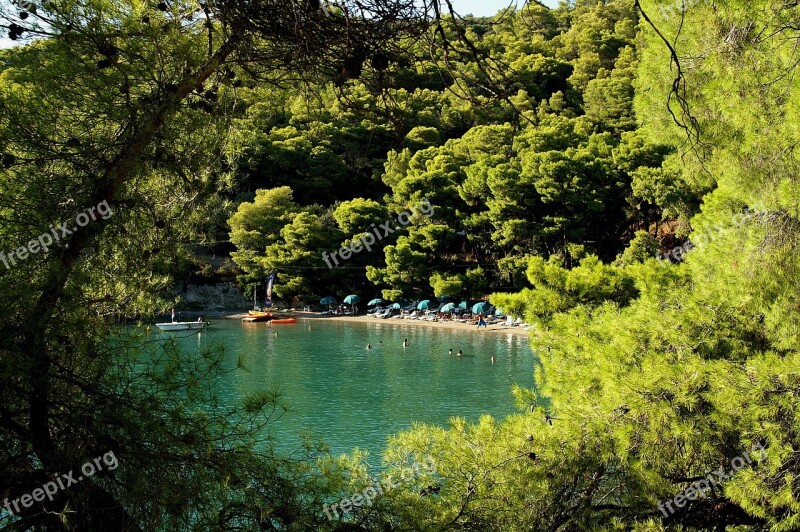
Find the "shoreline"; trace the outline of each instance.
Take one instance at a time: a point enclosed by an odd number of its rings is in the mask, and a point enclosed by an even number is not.
[[[423,327],[465,331],[470,330],[476,332],[498,334],[496,333],[512,334],[518,336],[529,336],[528,331],[518,326],[509,326],[504,323],[492,324],[478,331],[476,323],[463,323],[447,321],[443,322],[414,320],[390,318],[386,319],[374,318],[366,315],[352,316],[338,316],[322,315],[316,312],[295,311],[279,312],[299,319],[325,320],[352,323],[375,323],[383,325],[407,325],[417,327]],[[240,319],[249,315],[245,313],[223,313],[215,317],[229,319]],[[197,313],[210,318],[212,313]]]

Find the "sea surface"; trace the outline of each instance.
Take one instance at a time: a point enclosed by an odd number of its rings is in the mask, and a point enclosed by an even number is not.
[[[296,324],[243,323],[234,319],[211,320],[211,326],[203,332],[153,333],[165,338],[176,335],[178,347],[186,353],[213,346],[224,346],[225,369],[233,369],[215,384],[223,405],[239,402],[249,394],[277,387],[291,407],[269,430],[279,449],[289,451],[299,448],[300,433],[309,433],[327,443],[334,454],[348,453],[355,448],[370,451],[370,463],[378,463],[389,436],[410,427],[414,421],[444,425],[455,415],[476,422],[482,413],[501,417],[517,411],[511,391],[513,383],[527,388],[533,387],[533,369],[536,361],[526,337],[503,333],[438,329],[391,322],[359,323],[300,318]],[[408,338],[408,347],[403,347],[403,338]],[[464,356],[455,356],[460,349]]]

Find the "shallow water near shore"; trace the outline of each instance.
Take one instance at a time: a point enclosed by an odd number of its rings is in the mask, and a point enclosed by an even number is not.
[[[245,366],[226,375],[216,384],[223,404],[239,402],[247,395],[277,386],[292,408],[269,428],[280,450],[289,451],[298,448],[300,432],[307,431],[327,442],[334,454],[349,452],[357,447],[370,452],[370,464],[378,465],[388,436],[411,426],[414,421],[446,425],[450,417],[459,416],[475,422],[484,413],[500,417],[517,411],[511,389],[513,383],[532,388],[535,359],[526,337],[509,334],[422,328],[411,324],[329,322],[317,319],[300,319],[293,325],[271,325],[264,323],[245,323],[232,319],[211,320],[211,327],[201,333],[182,333],[177,343],[183,351],[213,346],[225,346],[225,369],[234,369],[240,357]],[[408,338],[408,346],[403,348],[403,338]],[[460,349],[463,357],[455,356]]]

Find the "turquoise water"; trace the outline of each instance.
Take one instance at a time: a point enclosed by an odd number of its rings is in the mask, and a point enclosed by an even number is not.
[[[242,400],[246,395],[276,386],[284,393],[291,409],[270,429],[280,449],[296,450],[302,430],[326,441],[335,455],[357,448],[369,451],[372,458],[379,458],[388,436],[411,426],[414,421],[446,425],[450,417],[459,416],[475,422],[483,412],[501,417],[516,411],[511,387],[514,383],[527,387],[532,387],[534,358],[526,337],[473,331],[454,331],[387,322],[351,323],[301,318],[297,324],[272,326],[265,323],[241,323],[237,319],[212,320],[210,328],[200,334],[183,332],[179,344],[182,350],[196,350],[200,347],[225,346],[225,368],[235,368],[239,357],[244,363],[244,369],[236,369],[217,384],[222,401],[228,404]],[[408,338],[408,347],[402,347],[403,338]],[[460,358],[455,356],[459,349],[465,354]],[[365,349],[368,343],[375,348]]]

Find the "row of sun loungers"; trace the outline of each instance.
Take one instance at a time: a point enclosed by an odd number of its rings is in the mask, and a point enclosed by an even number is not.
[[[370,316],[383,319],[393,318],[394,319],[402,319],[428,321],[440,321],[444,322],[451,321],[459,323],[465,323],[476,324],[478,318],[474,316],[459,317],[455,315],[438,315],[434,312],[414,311],[408,313],[404,313],[391,315],[391,312],[380,312],[369,314]],[[499,320],[490,315],[484,318],[487,325],[498,324],[513,327],[529,328],[528,324],[523,322],[521,318],[506,317],[505,321]]]

